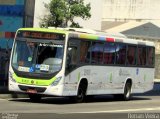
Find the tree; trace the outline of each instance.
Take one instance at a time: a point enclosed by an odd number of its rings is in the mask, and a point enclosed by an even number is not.
[[[85,0],[50,0],[52,1],[48,4],[45,4],[45,9],[46,7],[49,11],[49,14],[44,16],[41,20],[40,25],[42,27],[54,26],[55,27],[69,27],[67,26],[74,27],[80,27],[79,23],[74,21],[76,17],[77,18],[81,18],[85,20],[89,19],[91,16],[90,12],[91,6],[90,8],[90,3],[86,4],[85,6],[84,1]]]

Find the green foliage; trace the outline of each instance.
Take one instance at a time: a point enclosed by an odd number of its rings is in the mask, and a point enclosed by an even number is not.
[[[84,0],[50,0],[52,1],[48,4],[45,4],[45,6],[48,10],[49,11],[49,15],[45,15],[44,18],[41,19],[40,26],[43,27],[53,26],[56,27],[68,27],[70,23],[70,27],[80,27],[79,23],[75,22],[74,19],[75,18],[81,18],[85,20],[89,19],[91,16],[90,12],[91,6],[90,8],[90,3],[85,5],[84,2]]]

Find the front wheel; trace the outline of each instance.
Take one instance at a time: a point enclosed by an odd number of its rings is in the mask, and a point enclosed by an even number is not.
[[[84,102],[85,98],[86,98],[87,84],[85,83],[81,83],[79,86],[77,93],[77,96],[74,97],[74,102],[79,103]]]
[[[75,98],[75,102],[78,103],[80,103],[84,101],[85,96],[85,92],[83,88],[79,87],[77,95]]]

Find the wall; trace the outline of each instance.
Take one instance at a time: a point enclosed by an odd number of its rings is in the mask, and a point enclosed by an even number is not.
[[[49,3],[51,1],[49,0],[35,0],[35,6],[34,17],[34,21],[33,26],[35,27],[39,27],[40,19],[42,19],[44,15],[48,14],[48,11],[47,10],[44,6],[45,3]]]
[[[24,20],[25,18],[24,27],[33,27],[34,14],[35,4],[35,0],[26,0],[25,5],[25,16]]]
[[[135,20],[160,20],[160,15],[159,13],[160,9],[159,4],[160,6],[160,0],[104,0],[103,11],[103,21],[112,21],[118,20],[116,21]]]
[[[77,20],[83,28],[93,29],[97,30],[101,30],[101,24],[102,18],[102,14],[103,0],[85,0],[85,3],[91,3],[91,13],[90,11],[91,15],[91,18],[88,20],[77,19]]]
[[[34,5],[34,0],[0,0],[0,85],[5,83],[8,82],[7,80],[9,61],[10,53],[12,46],[14,37],[17,30],[19,28],[26,26],[33,26]]]
[[[11,48],[12,46],[12,45],[14,34],[17,29],[18,28],[23,26],[24,7],[24,0],[0,0],[0,48],[2,49],[6,49],[7,47]]]

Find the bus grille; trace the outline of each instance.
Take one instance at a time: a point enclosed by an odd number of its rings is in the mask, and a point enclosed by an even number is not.
[[[18,85],[21,90],[23,91],[27,91],[29,89],[33,89],[40,93],[42,93],[47,89],[43,87],[34,87],[28,86]]]

